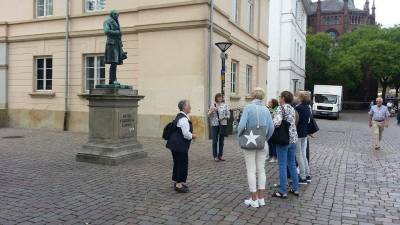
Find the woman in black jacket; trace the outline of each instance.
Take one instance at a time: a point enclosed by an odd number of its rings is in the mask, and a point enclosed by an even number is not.
[[[307,144],[308,129],[308,125],[310,121],[311,112],[308,104],[307,103],[307,92],[301,90],[298,95],[299,104],[295,108],[299,115],[299,119],[298,123],[296,127],[299,140],[298,138],[297,146],[296,157],[299,167],[300,173],[300,177],[299,184],[307,184],[307,180],[311,180],[311,176],[308,162],[306,154]]]
[[[180,111],[177,115],[174,121],[174,125],[176,128],[171,134],[167,142],[166,147],[171,150],[172,155],[173,159],[173,170],[172,179],[175,183],[174,188],[176,192],[181,193],[185,193],[189,192],[189,188],[185,184],[187,179],[188,171],[188,153],[192,140],[197,137],[193,134],[193,126],[188,115],[191,111],[190,101],[186,100],[179,101],[178,107]]]

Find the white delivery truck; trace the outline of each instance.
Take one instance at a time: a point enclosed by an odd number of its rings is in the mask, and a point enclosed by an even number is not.
[[[343,88],[342,86],[326,85],[314,85],[313,106],[313,115],[318,116],[323,116],[332,117],[338,120],[340,111],[342,110],[342,104]]]

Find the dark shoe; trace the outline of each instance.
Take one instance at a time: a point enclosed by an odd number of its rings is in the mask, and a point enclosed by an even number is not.
[[[308,184],[307,180],[305,179],[299,179],[299,184],[304,185]]]
[[[273,193],[272,197],[280,198],[284,199],[288,196],[287,195],[279,192],[274,192],[276,193]]]
[[[174,188],[177,193],[188,193],[189,192],[189,188],[187,186],[183,185],[181,186],[183,187],[179,188],[175,185],[175,187]]]
[[[219,161],[227,161],[221,157],[223,156],[219,157],[218,156]]]
[[[312,180],[311,176],[307,176],[306,179],[307,182],[310,183],[312,182]]]
[[[289,193],[290,193],[296,196],[296,197],[300,197],[298,196],[300,195],[298,191],[294,191],[293,189],[290,189]]]

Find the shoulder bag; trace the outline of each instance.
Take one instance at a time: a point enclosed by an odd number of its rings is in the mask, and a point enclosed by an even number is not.
[[[239,135],[239,144],[242,149],[251,150],[257,150],[264,149],[266,140],[266,126],[260,126],[259,115],[259,108],[260,108],[257,104],[256,106],[257,122],[257,126],[255,127],[246,127],[244,131]]]
[[[284,106],[281,106],[282,110],[283,118],[282,116],[282,121],[280,125],[281,126],[276,127],[272,136],[270,140],[272,142],[270,143],[281,145],[289,145],[290,143],[290,136],[289,132],[290,124],[287,120],[285,116],[286,113],[284,109]]]

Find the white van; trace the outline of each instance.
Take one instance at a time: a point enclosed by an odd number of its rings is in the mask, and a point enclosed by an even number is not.
[[[342,86],[326,85],[314,85],[313,104],[313,115],[318,116],[323,116],[332,117],[338,120],[339,115],[342,110],[342,106],[343,88]]]

